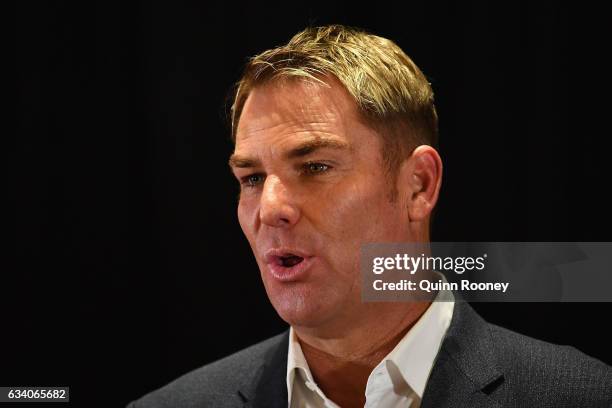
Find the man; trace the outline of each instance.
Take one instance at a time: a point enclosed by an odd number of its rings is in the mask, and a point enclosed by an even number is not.
[[[359,258],[361,244],[375,242],[429,242],[429,223],[442,181],[442,161],[435,148],[437,140],[437,119],[431,87],[417,66],[392,41],[340,25],[306,29],[292,38],[289,43],[256,56],[248,64],[237,88],[232,109],[232,132],[236,147],[229,164],[241,186],[238,219],[255,255],[269,299],[280,316],[291,326],[289,331],[191,373],[133,403],[131,407],[393,407],[612,406],[612,372],[608,366],[569,347],[550,345],[486,323],[464,302],[452,302],[452,294],[440,292],[434,301],[402,302],[361,302]]]

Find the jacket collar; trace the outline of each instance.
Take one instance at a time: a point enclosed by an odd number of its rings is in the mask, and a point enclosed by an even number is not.
[[[456,301],[452,320],[429,378],[424,394],[421,406],[422,408],[446,406],[499,407],[498,403],[488,396],[492,391],[503,383],[503,375],[497,365],[496,355],[488,324],[476,313],[468,303],[455,294]]]
[[[498,403],[488,395],[503,382],[503,375],[497,366],[495,350],[488,325],[468,304],[455,293],[455,303],[452,321],[444,339],[428,380],[421,404],[422,408],[446,406],[499,407]],[[289,335],[288,329],[263,357],[262,363],[252,382],[244,386],[239,393],[245,403],[245,407],[254,408],[266,407],[273,408],[288,407],[286,379],[287,358]]]
[[[289,329],[279,339],[277,343],[271,346],[269,350],[264,355],[258,371],[253,377],[253,381],[241,388],[238,392],[244,402],[244,407],[255,408],[276,408],[287,407],[288,401],[286,380],[287,358],[289,335]]]

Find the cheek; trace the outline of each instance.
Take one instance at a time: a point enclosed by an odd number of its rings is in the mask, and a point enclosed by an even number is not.
[[[252,202],[245,200],[240,200],[237,209],[237,214],[239,223],[243,232],[249,241],[251,241],[252,236],[254,233],[256,225],[256,209]]]
[[[322,236],[323,245],[327,260],[334,270],[342,274],[353,275],[359,268],[361,245],[367,242],[379,242],[385,240],[385,232],[390,223],[383,218],[389,211],[390,206],[384,195],[383,189],[373,188],[354,183],[341,189],[337,188],[334,192],[326,195],[324,200],[313,202],[311,208],[315,208],[317,213],[315,228]],[[345,281],[352,282],[352,278]]]
[[[334,238],[341,240],[346,243],[353,243],[357,245],[377,238],[378,230],[389,227],[385,221],[385,217],[390,215],[391,206],[388,202],[383,189],[371,187],[375,184],[371,182],[364,184],[354,183],[346,188],[334,193],[327,202],[330,203],[324,218],[333,229]]]

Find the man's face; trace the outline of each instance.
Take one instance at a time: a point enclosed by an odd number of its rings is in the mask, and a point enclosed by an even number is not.
[[[406,191],[398,184],[398,197],[393,203],[389,199],[391,187],[383,167],[381,155],[381,137],[361,121],[355,104],[344,88],[336,81],[330,81],[331,88],[298,80],[259,86],[251,92],[243,108],[236,134],[236,148],[230,161],[234,174],[242,185],[237,216],[258,263],[265,288],[273,306],[284,320],[295,326],[312,328],[337,323],[338,319],[353,319],[364,306],[360,299],[360,246],[367,242],[410,241],[408,214],[405,203]]]

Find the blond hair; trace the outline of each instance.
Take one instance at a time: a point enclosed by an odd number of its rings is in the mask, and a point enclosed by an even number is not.
[[[424,75],[408,56],[394,42],[359,29],[336,25],[320,27],[310,27],[295,35],[287,44],[263,52],[251,58],[245,68],[242,76],[236,85],[231,112],[232,138],[234,142],[241,113],[248,95],[253,88],[275,79],[304,78],[326,85],[325,78],[332,74],[342,84],[354,99],[364,119],[383,136],[383,156],[391,175],[413,148],[421,144],[436,146],[438,137],[437,118],[431,86]]]

